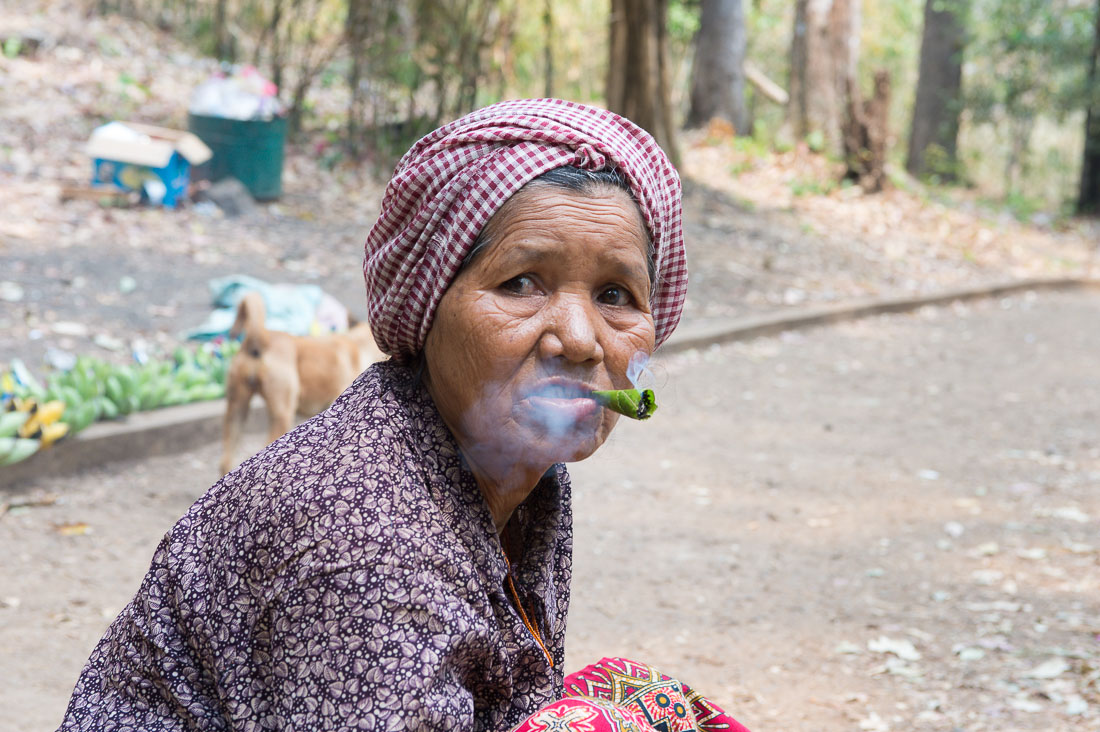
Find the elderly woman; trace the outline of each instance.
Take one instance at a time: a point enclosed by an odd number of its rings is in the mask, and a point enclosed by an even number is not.
[[[584,729],[741,729],[703,698],[645,665],[612,658],[565,679],[562,666],[571,572],[570,482],[563,463],[586,458],[604,442],[619,417],[593,400],[593,391],[630,387],[627,369],[666,339],[678,321],[687,286],[678,176],[651,136],[611,112],[556,100],[499,103],[445,126],[419,141],[399,162],[367,242],[364,268],[371,321],[377,342],[392,358],[369,369],[326,411],[279,439],[212,487],[167,534],[135,599],[123,610],[94,651],[75,688],[62,729],[179,730],[503,730],[585,723]]]

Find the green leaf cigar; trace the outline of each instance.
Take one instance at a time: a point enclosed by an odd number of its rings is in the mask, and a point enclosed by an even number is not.
[[[593,391],[590,396],[603,406],[633,419],[644,420],[650,418],[657,408],[653,390],[624,389],[617,390]]]

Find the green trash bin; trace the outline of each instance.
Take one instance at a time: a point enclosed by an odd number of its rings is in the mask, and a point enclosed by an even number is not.
[[[188,129],[200,138],[214,152],[211,160],[199,167],[197,175],[215,182],[231,175],[240,180],[257,200],[269,200],[278,198],[282,191],[281,181],[287,125],[287,119],[278,117],[268,120],[239,120],[193,114],[188,114]]]

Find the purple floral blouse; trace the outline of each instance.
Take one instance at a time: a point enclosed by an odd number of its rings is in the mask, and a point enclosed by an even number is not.
[[[390,362],[372,366],[325,412],[299,426],[218,482],[192,506],[160,543],[142,587],[95,648],[76,685],[61,730],[507,730],[562,694],[563,645],[569,596],[572,539],[569,479],[563,465],[552,469],[515,513],[526,549],[512,576],[527,613],[533,613],[555,665],[552,669],[504,589],[507,568],[488,508],[428,394],[410,370]]]

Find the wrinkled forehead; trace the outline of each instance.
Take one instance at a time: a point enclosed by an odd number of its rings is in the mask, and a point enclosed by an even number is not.
[[[637,244],[645,263],[647,277],[651,290],[657,276],[652,235],[641,208],[627,184],[589,178],[585,181],[583,173],[569,181],[571,176],[545,175],[531,181],[505,201],[484,226],[464,259],[460,271],[465,269],[508,234],[521,234],[524,230],[537,234],[553,226],[562,217],[580,217],[588,220],[580,226],[592,229],[602,229],[606,238],[598,241]],[[578,180],[586,182],[580,185],[575,184]]]

